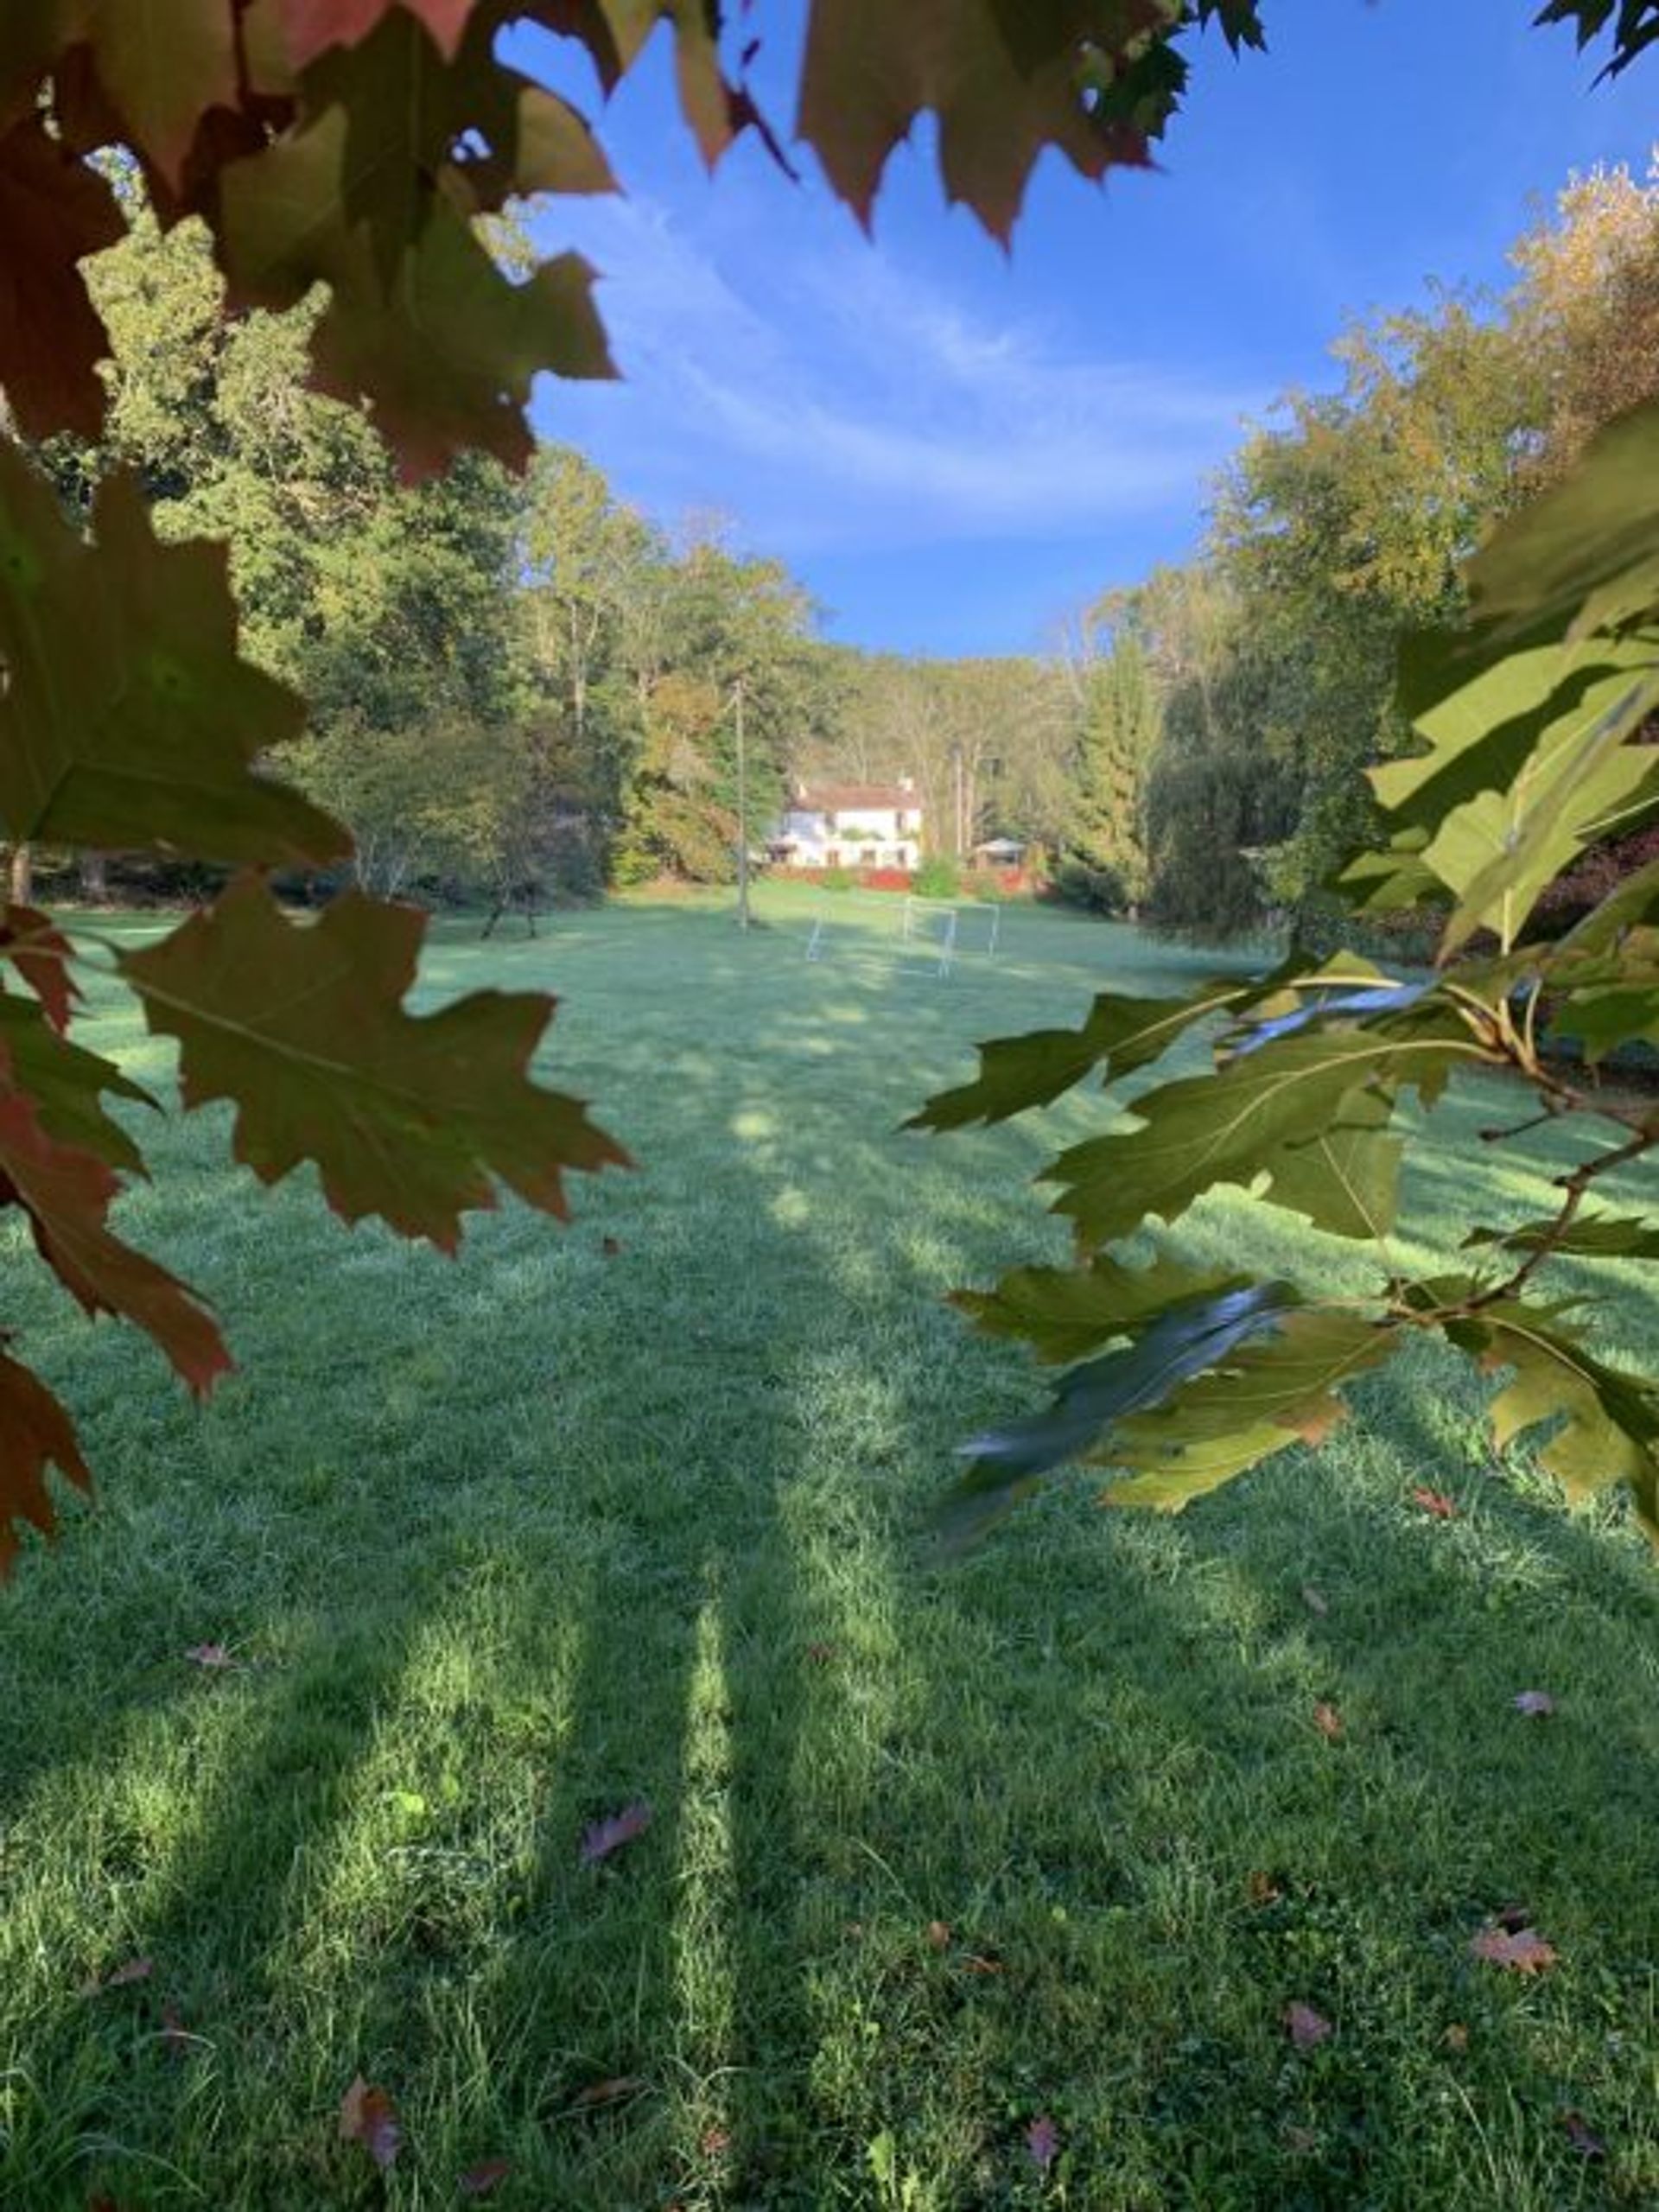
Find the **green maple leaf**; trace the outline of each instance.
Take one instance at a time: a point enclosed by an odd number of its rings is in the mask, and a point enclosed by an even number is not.
[[[322,864],[350,850],[348,834],[292,790],[253,769],[254,756],[296,735],[304,717],[301,701],[237,654],[237,619],[221,545],[163,545],[154,537],[137,480],[124,473],[106,480],[97,496],[92,544],[67,527],[50,489],[15,447],[0,444],[0,659],[8,678],[0,699],[0,823],[9,837],[286,864]]]
[[[311,925],[289,924],[259,880],[245,876],[159,944],[121,957],[121,970],[142,999],[151,1030],[180,1039],[181,1089],[188,1108],[224,1098],[236,1104],[234,1152],[265,1182],[275,1182],[306,1159],[316,1163],[328,1203],[348,1221],[378,1214],[400,1232],[454,1249],[463,1210],[493,1206],[497,1176],[529,1204],[563,1216],[563,1173],[627,1163],[621,1147],[588,1121],[581,1103],[534,1085],[528,1069],[554,1006],[545,994],[480,992],[424,1017],[403,1010],[426,924],[418,912],[347,893]]]

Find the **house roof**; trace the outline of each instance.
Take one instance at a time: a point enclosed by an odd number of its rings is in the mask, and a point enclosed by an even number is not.
[[[796,810],[817,812],[865,810],[888,810],[920,813],[920,803],[917,792],[899,786],[869,784],[823,785],[801,790],[790,803]]]

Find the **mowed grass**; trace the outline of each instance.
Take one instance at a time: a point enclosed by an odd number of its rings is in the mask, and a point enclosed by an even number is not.
[[[942,1294],[1064,1247],[1029,1175],[1103,1111],[1086,1093],[1025,1128],[937,1140],[897,1128],[930,1090],[967,1075],[975,1038],[1078,1017],[1095,988],[1168,988],[1215,964],[1117,928],[1014,912],[995,963],[967,956],[947,982],[892,935],[896,909],[770,892],[747,938],[711,906],[637,906],[560,919],[533,944],[439,929],[425,989],[550,985],[563,999],[545,1071],[591,1099],[640,1166],[578,1187],[567,1229],[512,1206],[478,1221],[457,1262],[332,1220],[308,1179],[264,1195],[227,1162],[222,1114],[156,1128],[156,1182],[124,1203],[124,1226],[217,1300],[245,1365],[206,1408],[193,1408],[144,1344],[80,1319],[16,1266],[6,1320],[79,1410],[100,1493],[0,1596],[0,2200],[9,2209],[454,2205],[469,2169],[512,2161],[490,2202],[529,2212],[715,2208],[1544,2208],[1659,2203],[1659,1568],[1616,1509],[1569,1516],[1521,1455],[1495,1465],[1476,1377],[1425,1346],[1359,1387],[1351,1424],[1174,1520],[1103,1512],[1086,1478],[1055,1490],[954,1568],[930,1561],[925,1525],[962,1436],[1042,1389],[1020,1357],[970,1336]],[[1414,1158],[1411,1205],[1440,1237],[1539,1209],[1570,1141],[1540,1131],[1495,1157],[1476,1133],[1518,1102],[1478,1084],[1454,1095]],[[1235,1197],[1193,1217],[1185,1247],[1331,1271],[1350,1260]],[[404,2141],[385,2183],[336,2128],[341,2094],[359,2074],[396,2101]],[[1507,1905],[1524,1906],[1560,1963],[1529,1978],[1471,1959],[1471,1937]],[[1608,1348],[1651,1357],[1659,1316],[1632,1269],[1603,1316]],[[112,1000],[87,1037],[162,1084],[170,1062]],[[643,1798],[652,1827],[601,1865],[580,1863],[585,1826]],[[1294,2049],[1282,2015],[1297,1999],[1333,2024],[1317,2049]],[[234,1667],[207,1673],[184,1656],[203,1640],[228,1644]],[[825,959],[803,957],[811,913],[833,917]],[[1039,2117],[1058,2132],[1046,2172],[1027,2145]],[[1452,1521],[1412,1505],[1420,1484],[1456,1501]],[[1528,1688],[1557,1699],[1546,1721],[1513,1709]],[[1601,2160],[1574,2149],[1569,2112],[1606,2145]],[[87,1993],[135,1959],[148,1977]]]

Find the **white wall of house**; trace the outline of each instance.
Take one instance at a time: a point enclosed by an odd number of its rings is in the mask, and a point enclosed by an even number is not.
[[[785,865],[804,868],[870,865],[912,869],[920,864],[920,807],[856,806],[827,811],[794,804],[786,810],[772,842],[779,849]]]

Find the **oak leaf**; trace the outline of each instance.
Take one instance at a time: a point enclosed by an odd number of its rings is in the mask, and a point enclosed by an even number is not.
[[[329,48],[354,46],[368,36],[388,16],[404,10],[419,22],[445,55],[453,55],[478,0],[276,0],[290,60],[296,69],[302,69]]]
[[[1530,1927],[1508,1931],[1494,1926],[1480,1931],[1471,1942],[1471,1953],[1487,1962],[1527,1974],[1541,1973],[1556,1963],[1558,1955],[1554,1947]]]
[[[459,2192],[464,2198],[482,2199],[493,2194],[513,2171],[513,2162],[505,2158],[494,2158],[478,2163],[462,2173],[458,2181]]]
[[[1334,2031],[1332,2022],[1309,2005],[1299,1999],[1287,2004],[1284,2014],[1285,2028],[1291,2041],[1297,2049],[1305,2050],[1313,2049],[1328,2039]]]
[[[339,2115],[339,2133],[341,2140],[359,2143],[382,2173],[389,2171],[396,2160],[401,2144],[402,2128],[392,2101],[385,2090],[370,2085],[361,2075],[355,2077],[343,2097]]]
[[[497,1176],[530,1205],[562,1217],[567,1212],[562,1173],[627,1163],[622,1149],[588,1121],[581,1103],[534,1085],[527,1071],[555,1004],[545,994],[477,992],[429,1015],[411,1016],[400,1002],[413,982],[426,918],[414,909],[344,893],[312,925],[287,922],[264,883],[245,876],[159,944],[121,957],[120,968],[143,1002],[151,1031],[180,1039],[181,1088],[187,1108],[224,1098],[235,1103],[234,1153],[265,1182],[276,1182],[306,1159],[316,1162],[328,1203],[347,1221],[378,1213],[399,1232],[454,1249],[463,1210],[493,1206]]]
[[[0,912],[0,956],[9,960],[38,1000],[48,1021],[60,1035],[67,1030],[76,1003],[81,995],[68,967],[74,952],[70,942],[41,912],[26,906],[9,902]]]
[[[82,257],[112,245],[125,234],[125,224],[108,184],[47,131],[41,116],[31,112],[0,136],[0,234],[6,245],[0,264],[0,379],[19,429],[34,439],[67,430],[90,439],[99,436],[104,422],[105,391],[95,365],[109,351],[107,337],[77,265]]]
[[[194,1392],[202,1395],[232,1363],[218,1327],[191,1290],[156,1263],[113,1235],[105,1223],[110,1206],[122,1185],[109,1165],[88,1151],[57,1142],[46,1134],[30,1099],[0,1088],[0,1201],[19,1204],[27,1213],[39,1253],[87,1313],[109,1313],[130,1319],[151,1337]]]
[[[645,1801],[636,1801],[615,1814],[591,1825],[584,1831],[580,1851],[581,1863],[585,1866],[602,1862],[621,1847],[644,1834],[651,1824],[653,1810]]]
[[[1046,2114],[1034,2119],[1027,2130],[1026,2141],[1028,2154],[1039,2173],[1046,2175],[1058,2156],[1060,2145],[1060,2132],[1052,2118]]]
[[[13,1523],[24,1521],[47,1535],[55,1527],[55,1515],[46,1480],[48,1470],[54,1466],[86,1492],[92,1491],[92,1475],[81,1453],[74,1429],[60,1402],[31,1371],[0,1351],[0,1578],[9,1572],[20,1546]]]
[[[238,95],[235,11],[222,0],[118,0],[116,5],[105,1],[89,10],[88,25],[92,57],[103,91],[125,126],[123,134],[175,188],[202,119],[212,108],[235,106]]]
[[[273,864],[321,864],[350,851],[348,833],[289,787],[254,770],[255,757],[298,734],[305,712],[299,698],[237,654],[237,608],[229,588],[226,548],[201,542],[164,545],[155,536],[137,479],[122,472],[105,480],[94,505],[92,543],[66,523],[53,490],[16,447],[0,442],[0,656],[8,677],[0,701],[0,829],[7,836]]]

